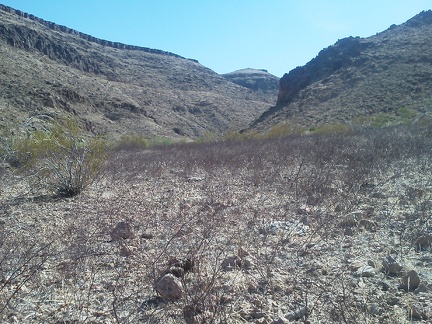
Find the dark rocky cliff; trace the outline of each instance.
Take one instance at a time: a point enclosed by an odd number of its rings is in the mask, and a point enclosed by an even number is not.
[[[44,20],[35,16],[7,6],[0,4],[0,10],[10,13],[17,15],[15,16],[26,18],[34,21],[52,30],[73,35],[87,41],[96,43],[101,45],[119,49],[136,50],[151,53],[174,56],[181,58],[181,56],[173,53],[157,49],[152,49],[150,48],[124,44],[119,42],[114,42],[97,38],[92,36],[58,24]],[[24,46],[24,48],[31,46],[34,41],[33,37],[16,38],[17,34],[12,32],[12,37],[7,38],[9,45],[16,46]],[[18,33],[18,35],[27,35],[28,30],[24,30],[22,33]],[[197,60],[192,59],[193,61],[198,62]]]
[[[337,71],[348,66],[354,67],[358,67],[365,63],[366,58],[360,56],[366,48],[375,46],[372,42],[367,42],[361,41],[359,37],[349,37],[338,41],[334,45],[322,50],[317,57],[313,59],[303,67],[298,67],[283,76],[280,81],[277,105],[280,105],[289,102],[299,91],[312,83],[330,76]]]

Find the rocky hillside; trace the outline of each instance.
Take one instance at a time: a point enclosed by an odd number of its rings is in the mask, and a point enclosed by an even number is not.
[[[257,69],[248,68],[221,75],[231,81],[239,85],[250,89],[261,95],[264,101],[267,101],[274,105],[275,99],[278,93],[279,83],[279,78],[271,74],[266,70],[262,69]]]
[[[402,108],[409,108],[421,113],[430,112],[432,107],[432,91],[430,84],[432,77],[432,11],[424,11],[401,25],[393,25],[385,31],[367,38],[351,37],[343,39],[324,49],[313,59],[304,66],[297,68],[282,76],[276,105],[267,111],[254,123],[254,127],[264,129],[282,122],[289,122],[302,125],[311,125],[332,122],[347,122],[358,116],[384,112],[395,113]]]
[[[204,131],[221,132],[230,129],[244,127],[269,107],[269,103],[251,90],[233,83],[197,62],[169,52],[102,40],[13,9],[5,6],[0,6],[0,97],[0,126],[6,127],[12,122],[20,122],[29,116],[37,114],[56,114],[65,112],[76,115],[86,123],[88,131],[116,136],[125,132],[142,134],[146,136],[197,137]]]

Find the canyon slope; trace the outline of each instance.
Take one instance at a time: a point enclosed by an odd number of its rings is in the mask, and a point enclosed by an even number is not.
[[[33,115],[50,115],[73,114],[81,120],[89,132],[117,137],[124,133],[141,134],[145,136],[160,136],[176,138],[197,138],[204,132],[222,133],[229,130],[245,127],[273,104],[255,91],[236,84],[193,60],[165,51],[102,40],[8,7],[0,5],[0,100],[0,127],[22,122]]]
[[[357,117],[385,113],[396,115],[409,109],[419,116],[430,114],[432,107],[432,90],[430,86],[432,79],[432,11],[423,11],[402,25],[394,25],[382,32],[368,38],[352,37],[339,40],[335,44],[324,49],[313,59],[304,66],[295,68],[281,78],[277,103],[253,123],[252,127],[259,130],[264,130],[281,123],[286,123],[303,126],[309,126],[330,123],[348,123]]]

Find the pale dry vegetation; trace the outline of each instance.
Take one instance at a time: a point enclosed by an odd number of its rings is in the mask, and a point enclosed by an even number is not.
[[[428,236],[432,230],[432,139],[421,127],[400,126],[386,129],[368,129],[351,133],[285,137],[269,139],[174,145],[143,149],[115,150],[107,164],[103,179],[79,195],[68,199],[54,199],[30,194],[25,178],[16,178],[8,168],[2,184],[0,224],[0,316],[1,322],[110,323],[236,323],[240,322],[283,323],[292,320],[315,323],[404,323],[413,320],[426,321],[431,318],[432,253]],[[404,277],[412,269],[419,275],[420,284],[403,287]],[[402,267],[393,273],[381,263],[389,255]],[[176,285],[161,288],[161,278],[171,278]]]

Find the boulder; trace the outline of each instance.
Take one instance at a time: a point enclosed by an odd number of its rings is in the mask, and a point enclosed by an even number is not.
[[[415,270],[411,270],[402,278],[402,282],[401,287],[407,291],[412,291],[419,287],[420,283],[420,279],[418,274]]]
[[[349,265],[351,271],[354,272],[355,272],[360,268],[366,265],[361,261],[359,260],[352,260]]]
[[[114,227],[110,233],[110,234],[112,241],[117,241],[126,239],[130,239],[134,237],[133,230],[132,232],[132,227],[129,222],[122,221],[117,224],[115,228]]]
[[[412,320],[412,319],[419,320],[427,320],[428,318],[426,311],[422,305],[418,304],[414,304],[410,306],[409,311],[409,319]]]
[[[143,232],[141,235],[141,238],[143,239],[150,240],[148,239],[152,239],[154,238],[154,234],[148,231],[145,231],[147,232]]]
[[[137,248],[133,246],[123,245],[120,250],[120,255],[124,257],[128,257],[132,255],[136,252]]]
[[[291,321],[299,320],[300,319],[305,316],[308,312],[308,311],[306,307],[301,307],[285,315],[285,318]]]
[[[426,250],[432,246],[432,235],[428,234],[425,234],[418,237],[415,242],[415,247],[417,252],[419,252],[425,250]]]
[[[165,299],[171,301],[173,301],[181,299],[183,295],[183,287],[181,281],[176,277],[172,274],[165,274],[156,284],[156,291]]]
[[[338,226],[342,228],[348,228],[357,227],[358,225],[358,217],[359,217],[358,213],[354,212],[350,213],[341,218],[341,219],[339,222]]]
[[[421,283],[414,291],[415,294],[418,294],[427,292],[428,290],[427,286],[425,284]]]
[[[232,255],[234,256],[229,256],[224,259],[221,265],[222,269],[225,271],[227,271],[232,270],[237,268],[241,268],[242,264],[242,261],[240,257],[236,255]]]
[[[374,268],[368,265],[367,265],[359,268],[356,273],[361,277],[374,277],[376,273]]]
[[[401,266],[392,256],[388,255],[389,256],[384,257],[382,263],[383,267],[385,272],[391,275],[393,275],[398,274],[402,267]]]
[[[367,219],[361,219],[359,223],[359,225],[363,227],[365,229],[373,232],[377,230],[378,226],[378,225],[375,221]]]

